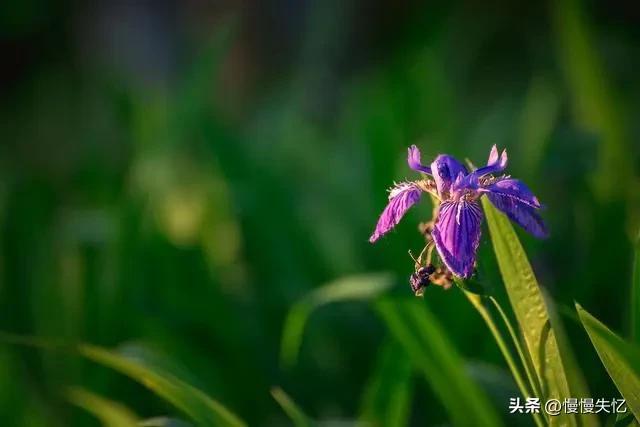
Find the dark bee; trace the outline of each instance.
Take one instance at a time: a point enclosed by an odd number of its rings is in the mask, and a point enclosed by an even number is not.
[[[428,264],[427,266],[421,267],[416,270],[410,277],[409,281],[411,286],[412,291],[418,296],[421,296],[427,286],[431,283],[429,277],[432,274],[437,270],[432,264]]]

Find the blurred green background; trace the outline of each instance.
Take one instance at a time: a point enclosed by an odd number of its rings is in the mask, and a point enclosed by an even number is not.
[[[307,324],[298,362],[288,368],[281,366],[279,350],[284,319],[292,304],[323,283],[351,274],[390,270],[398,280],[393,292],[399,298],[413,298],[407,280],[414,266],[406,251],[422,249],[416,223],[430,216],[429,202],[411,211],[398,229],[373,247],[367,242],[393,181],[416,176],[406,165],[406,146],[417,143],[425,160],[444,152],[482,164],[493,144],[509,149],[509,173],[526,181],[544,204],[551,237],[541,242],[520,234],[539,279],[556,302],[594,398],[618,396],[587,338],[567,308],[577,301],[614,330],[629,335],[628,303],[634,239],[638,231],[640,135],[640,10],[633,1],[482,2],[352,1],[124,1],[85,3],[26,0],[0,4],[0,43],[3,59],[0,71],[0,329],[8,332],[109,347],[161,366],[211,395],[253,426],[287,425],[287,418],[268,391],[281,385],[311,417],[342,422],[358,418],[389,334],[382,320],[366,302],[347,302],[318,309]],[[142,417],[181,416],[175,409],[126,377],[70,354],[39,350],[0,342],[0,425],[5,426],[94,426],[98,421],[65,400],[65,386],[80,386],[126,405]],[[424,300],[467,363],[463,366],[489,393],[499,413],[506,414],[508,397],[518,395],[500,354],[484,323],[458,290],[427,290]],[[448,425],[449,416],[421,376],[410,383],[409,425]],[[501,285],[486,231],[480,253],[496,286]],[[530,419],[505,417],[506,422],[528,425]]]

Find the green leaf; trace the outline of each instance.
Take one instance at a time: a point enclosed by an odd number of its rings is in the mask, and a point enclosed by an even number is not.
[[[494,207],[487,199],[483,197],[482,201],[487,220],[496,257],[509,299],[524,339],[526,349],[529,353],[535,371],[543,388],[541,399],[555,398],[560,400],[574,396],[570,387],[559,347],[544,298],[523,248],[508,218]],[[549,418],[552,425],[568,424],[576,426],[576,419],[571,415],[565,415]]]
[[[132,360],[106,349],[91,345],[84,344],[77,347],[77,351],[83,356],[97,363],[104,365],[125,375],[138,382],[181,410],[200,426],[225,426],[236,427],[245,426],[245,423],[221,404],[214,400],[198,389],[167,373],[146,366],[140,362]]]
[[[632,338],[635,343],[640,344],[640,235],[635,243],[633,274],[631,289],[631,328]]]
[[[52,351],[59,351],[80,355],[97,363],[119,372],[144,386],[185,413],[200,426],[243,427],[247,424],[221,404],[198,389],[156,366],[146,366],[142,360],[122,355],[104,348],[88,344],[69,344],[64,342],[8,333],[0,330],[0,341],[11,344],[27,346]]]
[[[85,410],[93,415],[100,420],[103,426],[108,427],[137,427],[138,420],[135,414],[123,405],[83,389],[74,387],[69,389],[66,394],[68,400],[75,405]]]
[[[377,365],[363,398],[360,420],[367,425],[397,427],[407,426],[408,421],[410,404],[412,393],[412,367],[410,358],[402,346],[396,340],[390,340],[384,343],[378,357]]]
[[[545,298],[552,327],[555,333],[556,338],[569,384],[569,388],[574,396],[591,396],[583,373],[572,349],[562,321],[558,311],[553,301],[546,293],[544,289],[541,289]],[[581,425],[585,427],[594,427],[602,425],[597,417],[594,417],[589,414],[579,414]],[[570,310],[574,317],[576,312]]]
[[[576,303],[576,308],[581,321],[605,368],[623,397],[626,399],[627,406],[640,421],[640,349],[625,341]]]
[[[636,427],[640,425],[640,423],[636,420],[631,411],[627,411],[626,413],[617,413],[614,427]]]
[[[369,300],[379,296],[392,287],[394,282],[392,276],[387,273],[374,273],[344,277],[314,290],[294,305],[289,312],[284,324],[281,346],[281,361],[284,366],[292,366],[296,361],[301,344],[306,323],[311,313],[319,307],[334,302],[357,300]]]
[[[274,387],[271,391],[272,396],[278,403],[291,420],[296,427],[310,427],[314,424],[309,417],[302,411],[289,395],[285,393],[280,387]]]
[[[376,307],[394,337],[403,347],[411,359],[414,366],[421,371],[447,410],[453,425],[460,426],[501,426],[500,419],[484,393],[470,378],[462,367],[465,363],[449,341],[444,331],[421,299],[394,299],[386,298],[377,302]]]

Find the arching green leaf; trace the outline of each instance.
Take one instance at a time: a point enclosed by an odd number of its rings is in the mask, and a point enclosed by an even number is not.
[[[640,349],[622,339],[580,306],[576,304],[579,317],[608,373],[625,399],[628,407],[639,421],[640,419]]]
[[[221,404],[208,396],[200,390],[171,375],[146,366],[138,361],[129,359],[119,354],[97,346],[84,344],[77,347],[77,351],[86,358],[115,370],[127,376],[143,385],[184,412],[199,425],[206,426],[240,427],[246,424]]]
[[[103,397],[81,388],[72,388],[67,391],[67,397],[70,402],[90,413],[100,420],[104,427],[137,427],[138,420],[135,414],[129,409],[122,404]]]
[[[281,361],[286,366],[291,366],[296,360],[302,340],[304,329],[309,316],[318,307],[334,302],[354,300],[369,300],[382,294],[393,286],[393,277],[387,273],[374,273],[370,274],[357,275],[344,277],[316,289],[295,304],[294,304],[285,320],[281,344]]]

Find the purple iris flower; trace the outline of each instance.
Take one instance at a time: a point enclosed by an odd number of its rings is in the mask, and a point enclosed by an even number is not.
[[[492,146],[487,165],[471,172],[453,156],[439,154],[429,167],[422,165],[418,148],[414,145],[408,149],[408,163],[410,168],[428,176],[424,179],[399,183],[390,189],[389,202],[382,213],[369,241],[373,243],[396,226],[409,208],[418,202],[425,192],[432,194],[441,202],[432,232],[433,241],[442,261],[451,272],[460,277],[467,278],[473,273],[478,245],[480,240],[483,213],[478,199],[486,194],[492,204],[528,232],[539,238],[547,238],[548,232],[542,220],[536,211],[542,207],[538,200],[524,183],[507,175],[499,175],[507,166],[507,154],[505,149],[500,155],[496,146]]]

